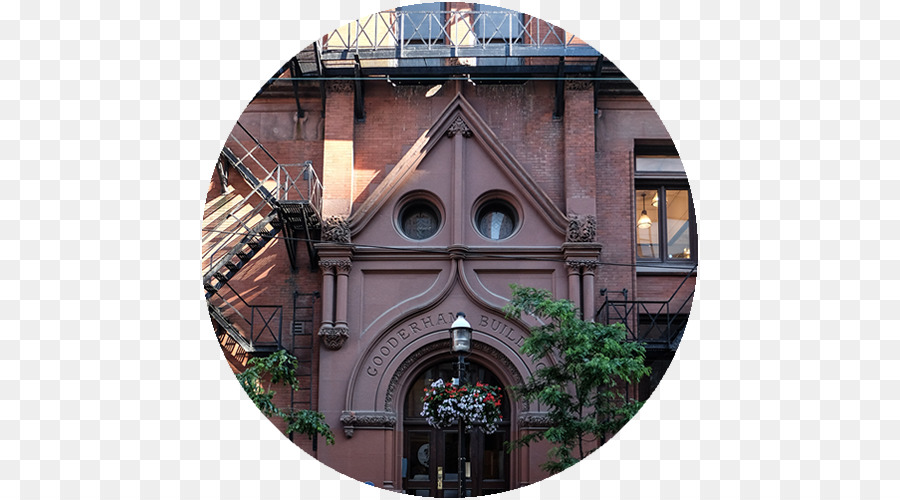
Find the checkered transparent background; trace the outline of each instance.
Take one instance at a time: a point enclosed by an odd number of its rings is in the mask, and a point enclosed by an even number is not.
[[[900,358],[900,202],[900,133],[900,24],[896,2],[786,2],[506,1],[497,3],[541,17],[580,35],[616,62],[648,96],[675,138],[691,179],[699,223],[701,267],[692,319],[678,355],[654,397],[617,438],[572,471],[497,498],[887,498],[900,496],[900,382],[892,363]],[[10,0],[0,8],[0,224],[4,238],[0,255],[0,498],[398,498],[394,495],[342,477],[293,447],[243,396],[218,351],[202,299],[199,258],[203,198],[223,138],[264,79],[300,48],[340,23],[400,3],[351,0],[311,2],[151,2]]]

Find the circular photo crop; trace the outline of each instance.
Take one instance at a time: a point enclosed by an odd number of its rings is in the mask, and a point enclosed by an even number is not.
[[[689,184],[675,145],[652,106],[612,61],[571,33],[526,14],[480,4],[439,2],[414,5],[370,15],[325,35],[287,61],[256,94],[225,141],[209,183],[203,225],[203,286],[212,323],[223,353],[249,398],[291,441],[324,464],[359,481],[417,497],[485,496],[533,483],[572,466],[609,441],[634,416],[660,383],[681,341],[691,309],[697,271],[697,228]]]

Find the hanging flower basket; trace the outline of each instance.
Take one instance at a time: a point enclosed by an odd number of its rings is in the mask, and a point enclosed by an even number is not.
[[[456,386],[438,379],[428,388],[424,389],[423,403],[424,407],[421,416],[425,417],[428,424],[437,428],[445,428],[458,424],[460,418],[468,431],[478,426],[487,434],[495,432],[502,417],[500,409],[502,396],[499,387],[487,385],[479,382],[474,385],[469,384],[461,386]]]

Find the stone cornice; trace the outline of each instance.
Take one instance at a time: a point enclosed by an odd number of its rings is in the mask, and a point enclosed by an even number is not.
[[[545,428],[550,427],[550,420],[547,412],[526,412],[519,413],[518,422],[521,427],[528,428]]]
[[[386,411],[360,411],[344,410],[341,415],[340,420],[344,428],[344,432],[347,438],[351,438],[356,429],[393,429],[396,425],[397,421],[397,417],[395,413]]]

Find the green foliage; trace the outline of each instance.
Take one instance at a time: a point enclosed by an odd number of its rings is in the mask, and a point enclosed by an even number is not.
[[[324,415],[318,412],[310,410],[294,410],[282,416],[288,425],[287,433],[296,432],[305,435],[311,439],[317,434],[323,436],[328,444],[334,444],[335,441],[334,436],[330,428],[324,420]]]
[[[643,403],[627,400],[623,385],[637,382],[651,372],[644,364],[645,348],[639,343],[626,341],[626,330],[622,324],[606,325],[580,320],[574,303],[566,300],[554,300],[549,291],[511,285],[513,297],[504,309],[507,316],[518,317],[526,313],[542,319],[544,324],[533,329],[521,348],[521,352],[536,361],[552,354],[560,362],[540,368],[521,386],[513,388],[515,395],[526,401],[540,404],[548,413],[550,427],[544,431],[534,431],[512,442],[510,447],[519,447],[544,438],[554,445],[542,467],[553,474],[573,465],[603,444],[605,438],[621,429],[639,410]]]
[[[298,359],[283,349],[263,357],[255,357],[250,359],[244,372],[237,374],[236,377],[247,395],[266,417],[275,417],[282,418],[287,424],[287,433],[297,432],[312,438],[317,434],[323,436],[328,444],[334,444],[334,436],[321,413],[311,410],[282,409],[277,407],[273,401],[276,391],[271,389],[271,385],[286,385],[295,390],[300,389],[296,376],[298,365]]]

